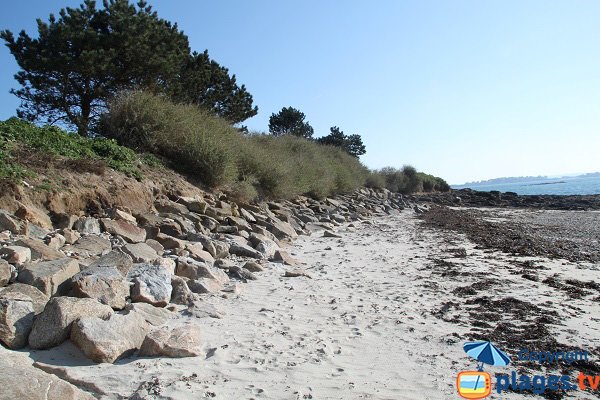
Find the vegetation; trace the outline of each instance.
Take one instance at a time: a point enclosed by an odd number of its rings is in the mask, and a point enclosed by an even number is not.
[[[376,188],[386,188],[391,191],[406,194],[417,192],[450,191],[450,186],[441,178],[437,177],[417,171],[414,167],[406,165],[401,169],[396,169],[389,166],[377,171],[373,171],[367,179],[366,186]]]
[[[80,135],[87,136],[100,114],[105,110],[108,99],[123,89],[142,88],[155,92],[169,93],[175,100],[194,103],[204,107],[234,123],[239,122],[256,114],[257,108],[252,106],[252,98],[243,85],[238,87],[234,76],[229,77],[228,70],[209,58],[208,53],[190,53],[188,38],[174,24],[162,19],[142,0],[136,6],[129,4],[128,0],[105,0],[101,9],[96,8],[95,1],[87,0],[78,8],[61,9],[58,18],[51,14],[48,22],[38,21],[38,38],[31,38],[24,30],[16,37],[8,30],[0,33],[21,69],[15,76],[22,88],[11,91],[22,101],[18,113],[20,118],[51,124],[60,123],[76,129]]]
[[[26,177],[33,173],[27,169],[27,163],[23,160],[28,158],[39,159],[65,158],[71,160],[82,160],[92,166],[95,161],[112,168],[138,178],[143,177],[139,168],[140,163],[150,163],[156,166],[157,158],[149,156],[141,157],[130,149],[119,145],[113,140],[102,138],[86,138],[68,133],[56,127],[47,126],[43,127],[36,126],[29,122],[16,118],[13,118],[0,122],[0,178],[16,180]]]
[[[306,115],[293,107],[285,107],[276,114],[274,113],[270,116],[269,123],[269,132],[273,135],[278,136],[287,134],[308,139],[312,138],[314,131],[311,125],[307,122],[305,122]]]
[[[318,142],[325,145],[335,146],[341,148],[349,154],[357,158],[366,153],[366,149],[359,134],[355,134],[346,136],[338,127],[335,126],[330,128],[330,134],[321,138],[317,139]]]
[[[243,135],[224,120],[192,105],[175,104],[165,97],[143,92],[128,92],[118,97],[110,104],[109,111],[103,118],[100,124],[103,135],[116,139],[119,143],[139,151],[149,151],[171,160],[173,167],[183,173],[196,177],[209,186],[227,188],[246,199],[255,195],[268,198],[291,198],[300,194],[321,197],[339,192],[350,191],[364,184],[368,171],[359,161],[338,148],[326,146],[291,135],[277,137],[268,135]]]

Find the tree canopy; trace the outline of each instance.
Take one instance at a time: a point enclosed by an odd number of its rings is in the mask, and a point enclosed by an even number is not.
[[[103,8],[96,8],[96,1],[86,0],[80,7],[61,9],[58,17],[51,14],[47,23],[38,19],[38,38],[32,38],[23,30],[17,37],[7,29],[0,34],[21,68],[14,77],[22,87],[10,91],[21,100],[18,115],[29,120],[53,124],[60,123],[75,127],[81,135],[88,135],[91,127],[105,109],[107,100],[119,91],[129,89],[143,89],[158,93],[166,93],[179,100],[199,104],[236,124],[258,112],[252,105],[252,98],[243,85],[238,87],[234,76],[229,77],[228,70],[209,58],[207,53],[190,53],[188,38],[176,25],[160,18],[144,0],[133,5],[127,0],[103,0]]]
[[[277,114],[273,113],[269,119],[269,130],[271,134],[278,136],[288,134],[308,139],[312,138],[314,131],[311,125],[307,122],[305,122],[306,115],[293,107],[283,107]]]
[[[366,149],[359,134],[354,134],[346,136],[338,127],[335,126],[330,128],[330,134],[326,136],[316,139],[320,143],[326,145],[336,146],[341,148],[351,155],[358,158],[361,155],[366,154]]]

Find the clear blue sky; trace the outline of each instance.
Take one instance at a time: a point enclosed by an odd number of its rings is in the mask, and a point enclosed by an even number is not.
[[[455,183],[504,176],[574,173],[600,171],[600,1],[460,1],[398,1],[240,0],[236,1],[156,0],[150,2],[162,17],[178,23],[189,37],[193,50],[208,49],[211,56],[231,70],[253,95],[260,114],[245,123],[252,129],[266,131],[270,114],[288,105],[304,111],[318,136],[328,133],[329,126],[338,125],[346,134],[361,133],[368,151],[361,159],[371,168],[409,164]],[[35,33],[35,17],[45,18],[63,6],[78,5],[79,1],[25,0],[3,4],[0,16],[0,28]],[[0,119],[10,118],[19,102],[7,91],[16,84],[11,75],[18,69],[6,46],[0,50]]]

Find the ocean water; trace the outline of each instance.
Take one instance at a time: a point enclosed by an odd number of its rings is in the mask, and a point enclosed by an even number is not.
[[[491,191],[495,190],[503,192],[508,191],[523,195],[540,195],[544,194],[559,195],[579,195],[600,194],[600,177],[590,177],[586,178],[560,178],[547,180],[511,183],[476,185],[452,185],[453,189],[469,188],[480,191]]]

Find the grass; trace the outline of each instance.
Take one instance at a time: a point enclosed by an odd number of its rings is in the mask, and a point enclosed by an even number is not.
[[[49,126],[39,127],[26,121],[15,118],[11,118],[5,121],[0,122],[0,178],[16,181],[33,175],[24,159],[62,160],[64,166],[68,163],[80,169],[90,168],[91,166],[95,168],[107,166],[139,179],[143,178],[139,167],[140,163],[144,163],[146,159],[151,160],[153,164],[159,161],[154,157],[142,157],[130,149],[119,145],[115,140],[103,138],[85,138],[67,132],[59,128]]]

